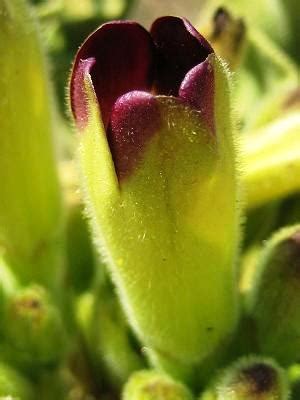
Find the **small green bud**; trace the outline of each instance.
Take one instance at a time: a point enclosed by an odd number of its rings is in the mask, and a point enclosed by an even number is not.
[[[37,286],[32,286],[18,291],[8,299],[5,306],[3,322],[3,335],[4,339],[1,345],[1,350],[5,358],[19,366],[26,369],[37,366],[42,366],[46,367],[55,365],[61,360],[65,353],[66,343],[66,335],[60,313],[50,299],[48,294],[44,288]]]
[[[300,303],[300,225],[283,229],[273,236],[266,245],[259,258],[256,275],[253,285],[247,296],[247,303],[249,315],[253,318],[256,328],[257,341],[260,349],[263,353],[275,357],[281,364],[286,365],[290,364],[298,360],[300,349],[300,315],[299,315]]]
[[[193,396],[192,395],[186,386],[172,379],[168,376],[152,370],[146,370],[144,371],[140,371],[133,374],[125,386],[123,391],[122,400],[192,400]]]
[[[58,181],[55,166],[51,127],[51,94],[49,88],[44,55],[42,51],[36,24],[25,1],[21,0],[0,0],[0,72],[0,91],[2,95],[0,107],[0,175],[1,186],[0,207],[0,247],[4,249],[4,256],[23,282],[37,281],[53,286],[60,278],[61,270],[61,252],[62,233],[61,206]]]
[[[8,365],[1,362],[0,365],[0,400],[31,400],[35,399],[33,389],[28,381],[15,370]]]
[[[281,369],[275,362],[258,357],[250,357],[241,359],[227,369],[221,377],[217,386],[216,393],[216,400],[288,400],[289,394],[288,385],[284,370]]]

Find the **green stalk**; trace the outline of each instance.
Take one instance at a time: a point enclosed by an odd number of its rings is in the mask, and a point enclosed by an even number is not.
[[[0,0],[0,51],[2,55],[0,61],[0,89],[2,96],[0,111],[0,176],[1,186],[0,209],[0,246],[4,251],[4,255],[22,282],[36,281],[51,287],[56,287],[61,278],[63,261],[62,209],[55,161],[52,131],[52,114],[50,104],[52,100],[45,59],[37,26],[24,0]]]

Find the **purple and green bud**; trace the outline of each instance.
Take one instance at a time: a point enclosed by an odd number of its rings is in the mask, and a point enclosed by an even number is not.
[[[300,225],[286,228],[274,235],[263,250],[258,261],[256,276],[253,280],[253,285],[248,294],[247,303],[249,315],[253,318],[256,328],[255,333],[260,351],[275,358],[283,365],[289,365],[299,360],[300,346],[299,340],[300,334],[300,319],[299,315],[300,299]]]
[[[187,387],[181,383],[173,380],[172,378],[156,371],[150,370],[143,370],[133,374],[123,389],[122,400],[193,400],[193,396]]]
[[[32,400],[36,399],[33,388],[30,383],[30,382],[25,379],[22,375],[10,366],[1,362],[0,365],[0,398],[4,400]]]
[[[0,91],[2,95],[0,111],[0,175],[1,185],[0,208],[0,247],[4,252],[4,256],[23,282],[38,281],[54,287],[62,273],[61,264],[62,220],[58,181],[55,166],[51,127],[50,93],[44,55],[41,49],[40,38],[34,21],[26,3],[22,0],[0,0],[0,51],[2,55],[0,61]]]
[[[256,356],[253,356],[240,359],[219,374],[211,386],[201,394],[199,400],[285,400],[289,400],[289,389],[288,380],[285,372],[275,361]]]
[[[45,367],[53,367],[64,358],[66,349],[66,333],[61,315],[59,311],[44,288],[35,285],[17,291],[6,300],[1,326],[3,339],[1,342],[1,353],[3,358],[25,370],[31,369],[32,374],[38,373],[38,368]]]
[[[234,134],[229,97],[230,88],[228,72],[209,44],[186,19],[174,17],[161,17],[154,22],[149,33],[137,23],[129,21],[108,22],[90,35],[79,50],[74,63],[71,79],[71,107],[78,132],[79,150],[78,155],[81,171],[81,182],[85,202],[99,249],[107,262],[126,314],[135,332],[151,355],[152,360],[170,370],[189,369],[211,353],[234,329],[238,316],[235,264],[239,240],[239,202]]]
[[[284,370],[277,365],[274,361],[258,357],[249,357],[247,358],[243,358],[234,363],[231,367],[224,371],[219,380],[215,390],[216,400],[288,400],[289,396],[288,381]]]

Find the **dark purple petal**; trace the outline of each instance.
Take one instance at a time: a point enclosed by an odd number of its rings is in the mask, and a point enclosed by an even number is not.
[[[133,91],[124,95],[117,100],[113,108],[111,116],[111,122],[109,127],[107,136],[115,166],[116,172],[120,181],[128,176],[135,169],[142,157],[145,145],[159,129],[160,125],[160,114],[158,105],[155,96],[145,92],[137,91]]]
[[[213,50],[210,45],[195,29],[186,19],[177,17],[167,16],[157,19],[153,24],[150,32],[156,46],[157,51],[156,58],[155,88],[156,94],[170,95],[177,96],[180,85],[184,77],[191,68],[204,61]]]
[[[214,80],[214,70],[209,56],[206,60],[189,71],[182,82],[179,91],[179,97],[189,104],[191,107],[200,111],[204,120],[214,135],[215,131],[214,102],[214,93],[215,89]]]
[[[88,37],[79,50],[74,63],[71,79],[71,101],[72,109],[76,119],[82,119],[83,115],[76,116],[77,110],[83,110],[84,108],[74,103],[81,101],[79,95],[84,90],[77,85],[82,85],[82,81],[81,77],[82,73],[81,62],[88,59],[96,59],[90,70],[91,77],[100,106],[103,122],[106,129],[109,122],[112,107],[118,97],[132,90],[151,90],[153,78],[153,69],[154,47],[152,39],[150,35],[143,27],[136,23],[131,21],[115,21],[103,25]]]

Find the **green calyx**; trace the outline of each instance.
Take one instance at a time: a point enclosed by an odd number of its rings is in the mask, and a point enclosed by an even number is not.
[[[155,98],[163,116],[160,128],[147,144],[142,159],[132,174],[119,184],[115,171],[114,165],[99,113],[98,107],[89,74],[84,79],[89,114],[87,125],[81,133],[78,157],[81,170],[81,182],[87,210],[100,251],[107,261],[127,316],[137,335],[154,356],[153,360],[175,374],[174,370],[189,370],[191,366],[198,363],[233,331],[238,317],[235,264],[239,240],[239,196],[237,179],[236,154],[229,101],[228,74],[220,60],[212,55],[211,63],[214,73],[214,115],[216,130],[214,135],[198,112],[178,102],[173,98],[159,96]]]

